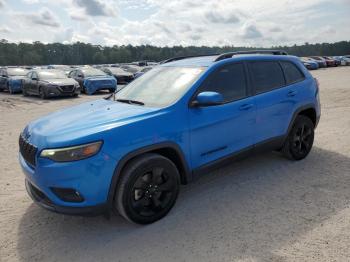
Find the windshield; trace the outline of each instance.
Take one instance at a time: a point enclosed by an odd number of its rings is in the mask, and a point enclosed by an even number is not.
[[[65,72],[59,71],[40,71],[42,72],[38,72],[40,79],[64,79],[68,77],[63,73]]]
[[[98,69],[92,68],[86,68],[82,69],[83,72],[85,77],[98,76],[107,76],[105,75],[107,74],[102,71]]]
[[[7,71],[9,76],[25,76],[28,72],[28,70],[20,68],[8,68]]]
[[[163,107],[169,105],[179,99],[198,78],[200,74],[205,70],[201,67],[157,67],[150,71],[146,74],[130,83],[124,88],[118,92],[117,99],[122,99],[138,101],[143,103],[147,106],[156,107]]]

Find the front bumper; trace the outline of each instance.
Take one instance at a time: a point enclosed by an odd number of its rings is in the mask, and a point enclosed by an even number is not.
[[[27,163],[20,153],[19,156],[19,161],[25,175],[27,191],[31,198],[39,205],[49,210],[60,213],[78,215],[99,214],[108,211],[108,195],[114,171],[117,162],[102,151],[96,155],[87,159],[78,161],[62,163],[57,163],[50,160],[36,157],[36,166],[34,167]],[[81,195],[83,200],[79,202],[69,201],[56,193],[55,189],[73,189]]]
[[[78,215],[95,216],[103,214],[108,212],[108,204],[101,204],[93,206],[79,207],[73,207],[56,205],[41,191],[33,185],[26,179],[25,184],[26,189],[29,195],[35,203],[44,208],[53,212],[64,214],[73,215]]]
[[[62,86],[55,87],[57,86],[48,86],[46,89],[46,93],[48,97],[52,97],[69,96],[79,95],[81,92],[81,91],[80,87],[75,87],[71,90],[65,91]]]

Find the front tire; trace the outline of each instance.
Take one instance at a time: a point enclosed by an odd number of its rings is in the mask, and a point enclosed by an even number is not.
[[[314,139],[314,125],[310,118],[301,115],[297,116],[295,120],[282,149],[283,154],[288,158],[292,160],[302,160],[308,155],[312,148]]]
[[[173,162],[161,155],[149,153],[136,158],[130,161],[123,170],[115,193],[114,206],[119,213],[129,221],[140,224],[147,224],[152,223],[162,218],[168,213],[175,203],[178,195],[180,183],[179,174],[177,169]]]
[[[39,94],[40,98],[44,100],[48,98],[47,97],[46,92],[44,87],[41,87],[39,90]]]

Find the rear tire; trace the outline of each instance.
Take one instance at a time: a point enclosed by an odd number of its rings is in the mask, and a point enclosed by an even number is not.
[[[299,160],[304,159],[308,155],[312,148],[314,139],[314,125],[310,118],[301,115],[297,116],[290,131],[282,149],[283,154],[289,159],[294,160]]]
[[[123,217],[132,222],[140,224],[147,224],[152,223],[162,218],[168,213],[175,203],[178,195],[180,182],[178,170],[173,162],[166,158],[157,154],[150,153],[137,157],[130,161],[122,171],[120,180],[116,189],[114,201],[114,207]]]
[[[28,96],[28,94],[25,88],[24,87],[23,85],[22,90],[22,95],[26,97]]]

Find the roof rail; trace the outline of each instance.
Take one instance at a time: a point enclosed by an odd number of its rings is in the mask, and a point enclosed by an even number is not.
[[[218,56],[214,61],[215,62],[220,61],[224,59],[232,58],[234,55],[251,54],[263,54],[280,55],[288,55],[288,53],[284,51],[280,50],[253,50],[251,51],[240,51],[224,53]]]
[[[206,54],[204,55],[198,55],[184,56],[176,57],[165,60],[160,62],[160,64],[163,64],[176,61],[189,58],[199,57],[212,56],[216,56],[221,54]]]

